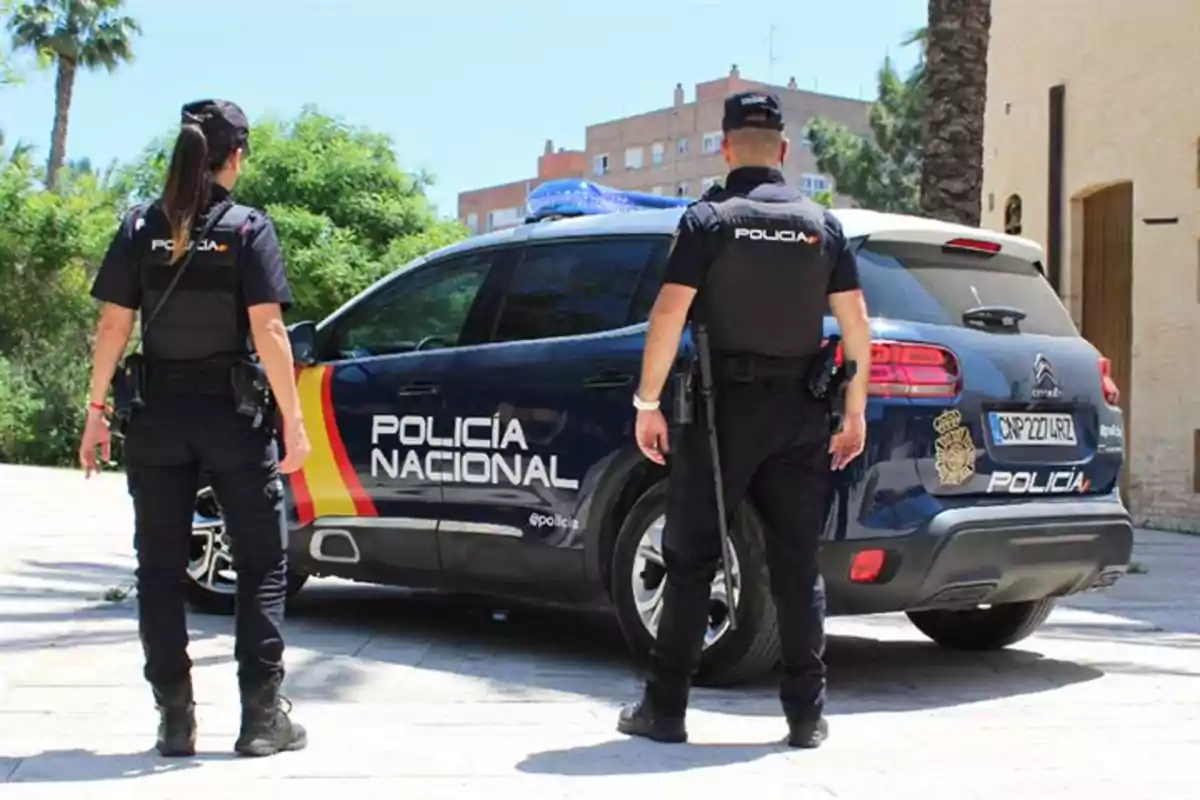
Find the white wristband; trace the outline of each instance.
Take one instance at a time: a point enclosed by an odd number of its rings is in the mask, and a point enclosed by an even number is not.
[[[643,400],[635,393],[633,397],[633,404],[634,408],[640,411],[652,411],[660,409],[660,401],[647,401]]]

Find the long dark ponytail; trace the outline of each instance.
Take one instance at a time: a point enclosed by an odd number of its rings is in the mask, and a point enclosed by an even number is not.
[[[206,209],[212,196],[213,174],[210,168],[209,144],[204,132],[198,123],[188,121],[182,127],[176,141],[162,197],[161,207],[170,225],[173,247],[170,262],[175,263],[185,254],[190,242],[190,232],[195,221]]]

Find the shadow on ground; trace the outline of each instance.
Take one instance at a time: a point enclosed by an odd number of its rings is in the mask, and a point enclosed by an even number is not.
[[[289,605],[288,642],[292,652],[287,691],[295,702],[353,702],[382,664],[471,677],[488,689],[490,699],[544,701],[548,692],[597,700],[613,708],[636,698],[640,689],[636,668],[613,618],[525,606],[498,607],[494,601],[316,581]],[[830,711],[834,717],[865,713],[902,713],[1040,693],[1100,678],[1106,672],[1153,671],[1142,664],[1086,665],[1045,657],[1036,651],[1036,640],[1004,651],[981,654],[948,651],[927,642],[914,632],[911,640],[880,641],[862,636],[832,636],[829,643]],[[135,599],[100,600],[111,587],[130,584],[128,570],[101,564],[29,561],[0,588],[5,612],[0,617],[0,654],[51,647],[80,648],[118,644],[136,646]],[[617,738],[587,747],[532,754],[517,767],[524,772],[581,775],[657,773],[752,761],[784,749],[778,742],[663,747]],[[80,751],[43,753],[14,776],[15,781],[113,780],[194,768],[225,753],[167,762],[150,753],[94,754],[78,767]],[[735,689],[696,689],[692,708],[743,715],[780,717],[773,679],[769,677]],[[1129,638],[1143,644],[1148,633],[1133,626],[1117,631],[1051,623],[1047,635],[1063,638]],[[194,613],[189,616],[192,642],[232,636],[233,619]],[[232,641],[226,654],[196,656],[195,665],[232,664]],[[894,637],[895,622],[867,617],[866,632],[876,627]],[[68,777],[53,766],[76,758]],[[23,622],[43,630],[22,638]],[[0,757],[0,778],[7,762],[16,773],[18,764]],[[103,628],[88,624],[103,619]],[[645,747],[656,747],[649,759]]]
[[[733,744],[691,743],[685,746],[662,745],[631,738],[616,739],[593,745],[534,753],[516,765],[518,772],[574,777],[671,773],[748,763],[789,749],[782,744],[782,734],[779,741],[760,744]],[[648,747],[654,748],[650,755]]]
[[[13,783],[80,783],[142,778],[200,768],[207,763],[225,761],[235,758],[232,754],[199,752],[194,757],[163,759],[152,749],[136,753],[119,754],[99,753],[84,749],[46,751],[28,759],[15,760],[9,772],[9,780]],[[0,758],[0,783],[4,782],[3,758]]]
[[[366,679],[366,667],[374,663],[413,667],[474,677],[508,699],[547,691],[593,698],[615,706],[638,694],[637,668],[614,621],[609,617],[522,606],[499,609],[494,602],[468,597],[449,597],[368,586],[315,583],[289,605],[288,647],[311,652],[302,659],[294,657],[289,672],[289,693],[295,701],[345,701]],[[913,640],[882,641],[854,636],[831,636],[828,653],[832,710],[836,713],[904,712],[1048,691],[1101,677],[1099,669],[1045,657],[1026,646],[983,655],[942,649],[915,636]],[[52,647],[79,648],[136,641],[134,597],[115,602],[97,601],[108,587],[128,582],[128,571],[102,564],[30,562],[15,577],[41,580],[18,588],[0,588],[0,596],[30,600],[28,611],[7,612],[0,620],[8,632],[0,641],[0,653]],[[772,676],[736,689],[697,689],[693,707],[773,716],[779,713]],[[192,641],[232,635],[232,619],[191,613],[189,620]],[[59,632],[19,636],[20,623],[63,623]],[[94,629],[88,620],[124,620],[129,624]],[[232,660],[230,655],[196,658],[197,666]],[[41,601],[66,601],[75,607],[45,610]]]

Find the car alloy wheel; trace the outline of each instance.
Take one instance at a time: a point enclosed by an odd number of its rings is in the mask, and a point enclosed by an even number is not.
[[[665,515],[659,515],[647,528],[643,534],[632,562],[631,586],[635,605],[642,623],[651,636],[656,635],[663,608],[663,595],[666,583],[666,572],[662,544],[666,520]],[[704,641],[704,649],[711,647],[729,631],[729,618],[731,607],[726,590],[723,566],[717,573],[711,586],[708,620]],[[732,568],[734,595],[732,607],[736,609],[741,593],[741,575],[736,549],[733,549]]]
[[[236,574],[234,570],[230,539],[218,510],[217,517],[194,511],[192,536],[190,545],[188,571],[189,577],[202,589],[216,594],[231,595],[236,592]]]

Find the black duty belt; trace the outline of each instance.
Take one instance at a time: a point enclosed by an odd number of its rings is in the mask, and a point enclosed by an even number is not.
[[[762,380],[783,379],[808,379],[815,362],[815,355],[799,356],[768,356],[756,354],[730,353],[712,353],[713,378],[718,381],[746,383]]]
[[[232,361],[208,361],[191,363],[152,361],[147,364],[146,373],[147,394],[178,394],[229,396],[233,396],[233,387],[231,375]]]

